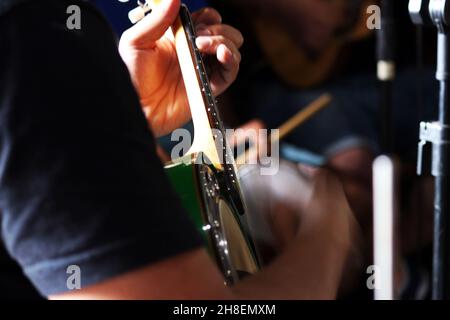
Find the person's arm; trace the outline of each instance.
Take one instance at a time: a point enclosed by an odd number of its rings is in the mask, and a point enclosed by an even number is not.
[[[79,284],[85,287],[201,247],[202,239],[171,186],[155,151],[155,141],[141,108],[126,67],[117,51],[117,44],[107,23],[93,7],[80,0],[60,0],[56,1],[27,1],[0,17],[0,163],[0,219],[3,242],[10,256],[16,260],[26,275],[44,297],[74,289]],[[81,30],[67,28],[67,7],[75,4],[81,7]],[[80,271],[79,281],[71,282],[70,271],[74,268]]]
[[[316,175],[313,185],[313,198],[302,215],[299,231],[292,241],[273,263],[255,275],[247,278],[233,287],[224,287],[223,278],[212,260],[203,249],[192,251],[117,277],[92,286],[64,294],[49,297],[53,299],[335,299],[346,259],[352,242],[351,238],[355,224],[339,181],[329,173],[322,172]]]

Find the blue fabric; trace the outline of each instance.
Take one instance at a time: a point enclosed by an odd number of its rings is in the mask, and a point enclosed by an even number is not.
[[[185,0],[187,1],[183,1],[189,8],[191,11],[195,11],[206,6],[208,6],[208,1],[204,0]]]
[[[297,163],[301,163],[313,166],[321,166],[325,164],[326,160],[323,156],[318,155],[307,150],[296,147],[294,145],[286,143],[282,143],[280,146],[280,153],[281,157],[290,161]]]
[[[119,36],[127,29],[132,25],[128,18],[128,12],[137,7],[137,1],[130,1],[125,3],[114,0],[94,0],[92,1],[105,16],[108,20],[112,26],[117,36]]]

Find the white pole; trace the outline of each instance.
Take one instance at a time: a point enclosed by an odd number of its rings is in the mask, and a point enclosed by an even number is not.
[[[394,163],[388,156],[380,156],[375,161],[373,165],[373,185],[374,215],[374,252],[375,276],[375,300],[394,300],[394,217],[395,206],[394,201],[394,179]]]

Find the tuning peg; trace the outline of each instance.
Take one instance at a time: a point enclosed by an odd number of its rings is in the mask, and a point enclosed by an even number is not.
[[[138,1],[138,7],[130,11],[128,15],[129,20],[134,24],[138,22],[144,18],[146,14],[152,10],[149,1],[145,1],[145,3]]]

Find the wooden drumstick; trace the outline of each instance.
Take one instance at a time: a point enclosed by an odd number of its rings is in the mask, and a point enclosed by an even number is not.
[[[332,99],[331,95],[327,94],[324,94],[310,104],[304,109],[300,111],[295,115],[279,127],[278,131],[270,135],[269,139],[271,143],[277,142],[290,134],[294,130],[303,124],[310,119],[315,115],[326,107],[331,103]],[[247,150],[236,158],[236,162],[237,166],[243,165],[248,156],[250,160],[254,156],[258,149],[256,144]]]

